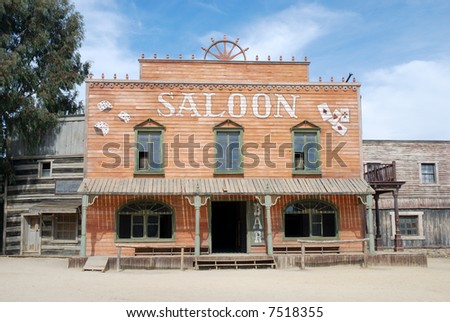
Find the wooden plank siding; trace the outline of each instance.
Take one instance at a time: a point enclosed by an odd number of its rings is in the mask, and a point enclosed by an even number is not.
[[[321,161],[322,165],[321,176],[335,178],[352,178],[361,176],[361,140],[360,135],[359,84],[300,83],[295,86],[285,86],[267,85],[260,91],[255,87],[229,90],[226,86],[213,85],[211,90],[209,85],[185,84],[183,88],[174,85],[144,81],[133,82],[88,80],[87,140],[86,175],[93,178],[108,175],[118,178],[134,177],[134,126],[150,118],[165,126],[164,137],[165,163],[164,178],[187,177],[214,177],[214,150],[210,145],[214,143],[214,127],[227,119],[232,119],[243,127],[244,161],[244,177],[292,177],[292,134],[290,129],[304,120],[308,121],[320,127]],[[192,116],[184,110],[181,116],[166,117],[158,114],[158,110],[168,112],[157,99],[161,93],[173,93],[173,100],[169,99],[175,108],[183,103],[183,93],[190,93],[201,116]],[[333,113],[335,109],[350,108],[350,123],[344,123],[348,130],[343,137],[333,130],[330,123],[321,119],[317,106],[326,102]],[[254,116],[252,110],[252,99],[253,95],[263,93],[269,95],[272,104],[270,117],[262,119]],[[245,95],[247,102],[247,111],[243,117],[233,118],[228,112],[227,106],[229,96],[235,93]],[[282,95],[292,105],[292,95],[296,95],[296,118],[291,117],[280,107],[280,117],[273,117],[277,110],[277,95]],[[222,117],[205,117],[206,110],[204,93],[213,95],[212,113],[217,114],[226,111]],[[109,133],[104,136],[93,126],[100,121],[109,124]],[[99,111],[95,105],[104,100],[109,101],[114,107],[107,111]],[[125,123],[117,116],[122,110],[131,115],[131,121]],[[187,146],[190,138],[196,145],[190,152]],[[177,151],[175,147],[176,141],[185,146]],[[263,148],[270,138],[273,148]],[[265,107],[260,107],[262,114]]]
[[[338,239],[358,239],[363,237],[362,210],[356,195],[367,194],[368,190],[348,191],[350,179],[362,181],[360,110],[360,84],[355,82],[309,82],[309,62],[207,61],[163,59],[140,59],[140,80],[87,79],[85,180],[79,192],[98,197],[87,209],[87,255],[116,255],[116,213],[120,206],[133,199],[146,198],[162,202],[172,207],[175,214],[174,239],[169,241],[144,242],[140,245],[193,247],[195,236],[195,209],[184,197],[194,193],[198,183],[201,195],[210,197],[210,201],[200,209],[200,231],[201,247],[209,247],[212,201],[232,200],[247,201],[247,219],[250,215],[249,205],[256,203],[256,195],[261,196],[268,185],[272,192],[281,198],[272,209],[273,243],[299,246],[295,239],[284,239],[283,210],[288,203],[302,199],[320,199],[334,204],[338,210]],[[164,172],[156,174],[135,174],[135,130],[136,126],[163,129],[164,151]],[[242,131],[243,161],[243,173],[231,174],[216,174],[213,167],[214,157],[215,130],[218,126]],[[293,174],[293,129],[318,130],[321,168],[320,173],[306,174]],[[349,117],[341,124],[347,131],[337,130],[317,107],[326,103],[332,113],[348,113]],[[251,246],[247,244],[249,252],[265,252],[265,246]],[[108,133],[102,133],[95,125],[102,121],[108,125]],[[125,111],[131,119],[124,122],[118,115]],[[134,255],[133,249],[124,249],[124,255]],[[140,240],[129,238],[132,245]],[[349,180],[346,184],[335,179]],[[255,179],[273,179],[265,182]]]
[[[397,180],[406,182],[399,191],[399,209],[405,209],[434,208],[438,209],[443,208],[450,209],[450,141],[424,141],[380,140],[364,140],[363,147],[364,162],[374,162],[387,163],[396,162]],[[434,184],[429,184],[421,183],[420,174],[420,163],[436,163],[438,183]],[[389,193],[380,197],[380,208],[385,209],[393,209],[393,198]]]
[[[14,182],[8,186],[6,214],[6,235],[5,254],[10,255],[18,255],[21,251],[21,245],[24,239],[23,232],[24,216],[34,214],[29,210],[34,205],[57,200],[78,201],[81,206],[81,196],[75,193],[67,194],[55,194],[55,181],[61,179],[82,179],[84,170],[84,139],[82,135],[84,127],[84,118],[80,116],[75,117],[68,117],[60,120],[60,125],[56,131],[45,138],[43,146],[39,147],[37,153],[31,156],[25,152],[23,143],[16,141],[13,159],[14,173]],[[69,242],[60,242],[50,237],[42,236],[40,255],[49,255],[66,256],[79,254],[79,240],[82,233],[79,229],[77,241]],[[39,177],[39,164],[44,161],[51,161],[52,167],[51,177]],[[51,235],[52,227],[43,227]],[[78,227],[82,226],[78,217]]]
[[[225,80],[230,83],[235,82],[249,84],[257,84],[273,82],[282,83],[292,83],[309,82],[308,70],[309,62],[281,62],[273,61],[269,62],[259,61],[245,62],[247,61],[216,61],[194,60],[188,61],[156,59],[140,59],[140,79],[143,80],[173,82],[177,83],[192,82],[201,82],[214,83],[221,80]]]
[[[450,247],[450,141],[441,141],[413,140],[409,141],[399,140],[364,140],[363,144],[364,162],[372,162],[387,163],[396,162],[397,180],[406,181],[398,193],[399,215],[421,214],[418,220],[418,225],[423,228],[423,232],[419,231],[418,236],[402,236],[402,243],[407,248],[441,248]],[[393,221],[394,201],[391,193],[381,194],[379,203],[381,235],[384,247],[393,247],[394,243],[393,236]],[[420,176],[421,163],[432,163],[436,165],[436,183],[422,183]]]
[[[181,246],[194,247],[195,211],[184,196],[174,195],[170,196],[166,195],[157,196],[143,195],[100,195],[93,204],[87,210],[87,255],[116,255],[118,250],[116,246],[116,212],[121,206],[130,201],[136,199],[140,200],[147,199],[164,203],[172,208],[175,218],[175,241],[159,242],[139,242],[138,238],[126,243],[132,245],[139,243],[140,247],[147,245],[154,247],[163,246]],[[272,224],[274,245],[298,246],[297,238],[285,239],[283,227],[283,210],[290,203],[300,200],[324,200],[333,204],[339,209],[338,214],[339,239],[357,239],[362,238],[362,209],[355,195],[329,195],[327,196],[281,196],[277,203],[272,209]],[[211,206],[210,202],[200,209],[200,231],[201,247],[209,247],[209,225],[210,211]],[[257,200],[252,196],[231,195],[227,196],[219,195],[211,195],[209,201],[246,201],[254,204]],[[258,252],[258,248],[265,252],[265,246],[254,246],[248,249],[249,252]],[[121,251],[123,255],[134,255],[134,250],[125,248]],[[340,251],[353,250],[351,245],[342,245]]]

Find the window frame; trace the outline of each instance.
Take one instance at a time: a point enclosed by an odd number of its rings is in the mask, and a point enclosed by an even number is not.
[[[79,217],[78,213],[57,213],[53,214],[53,231],[52,235],[53,237],[53,241],[58,242],[77,242],[78,240],[78,228]],[[57,238],[58,228],[58,216],[68,217],[73,215],[75,220],[74,224],[75,238],[73,239],[67,239]]]
[[[400,211],[399,214],[399,219],[403,216],[407,217],[416,216],[417,216],[418,220],[418,225],[417,229],[418,233],[417,235],[401,235],[401,239],[404,240],[425,240],[424,232],[423,219],[424,212],[420,211]],[[396,226],[395,219],[395,212],[391,211],[392,212],[389,212],[391,219],[391,240],[395,239]]]
[[[169,242],[173,242],[176,240],[175,231],[176,222],[175,213],[174,209],[169,205],[164,202],[158,200],[148,199],[139,199],[130,201],[122,205],[116,210],[115,219],[115,242],[156,242],[160,243]],[[161,215],[169,215],[165,214],[145,213],[145,210],[137,211],[135,214],[129,213],[123,215],[131,216],[130,225],[130,238],[119,237],[120,227],[120,219],[121,211],[128,206],[139,203],[146,204],[158,204],[162,206],[166,207],[170,210],[171,222],[171,238],[147,237],[148,225],[149,225],[148,218],[152,216],[158,216],[158,237],[160,234],[161,224]],[[143,237],[133,237],[133,216],[143,216]]]
[[[242,149],[243,141],[243,128],[239,127],[232,127],[228,128],[220,127],[214,127],[214,144],[215,148],[214,159],[214,174],[244,174],[243,161]],[[218,162],[220,162],[218,159],[218,154],[219,152],[217,146],[219,145],[218,140],[218,133],[222,132],[229,133],[235,132],[239,133],[239,137],[238,144],[239,144],[238,151],[239,155],[238,164],[238,169],[223,170],[218,168]]]
[[[339,211],[337,207],[333,204],[329,202],[323,200],[317,199],[305,199],[303,200],[296,200],[288,203],[284,206],[282,215],[283,217],[282,223],[283,235],[283,240],[289,241],[301,239],[320,240],[335,240],[340,238],[340,230]],[[309,236],[302,237],[300,236],[286,236],[286,212],[289,206],[299,203],[320,203],[333,209],[334,216],[335,230],[335,236],[323,236],[323,215],[332,213],[329,211],[325,211],[321,213],[314,213],[312,208],[308,208],[308,214],[303,214],[299,213],[298,215],[304,216],[308,215],[309,227]],[[322,236],[313,236],[313,216],[318,214],[321,215],[322,224]]]
[[[55,160],[40,160],[38,163],[38,178],[43,179],[48,179],[53,178],[53,161]],[[50,165],[50,169],[48,177],[44,175],[44,170],[43,168],[44,164],[48,164]]]
[[[433,185],[437,185],[439,184],[438,171],[438,163],[433,161],[422,161],[424,162],[419,162],[419,176],[420,184],[423,185],[429,186]],[[434,171],[433,175],[434,177],[434,181],[432,182],[425,182],[423,176],[424,175],[422,167],[425,165],[433,165],[433,169]]]
[[[134,168],[134,174],[164,174],[165,166],[165,161],[164,140],[164,136],[165,128],[160,126],[156,127],[135,127],[135,145]],[[158,169],[139,169],[139,153],[140,151],[138,145],[139,144],[138,139],[139,133],[143,132],[154,133],[160,133],[160,145],[161,163],[161,167]]]
[[[320,128],[291,128],[292,158],[292,174],[313,174],[317,175],[322,173],[320,161],[321,161],[321,154],[320,149],[316,149],[315,154],[316,159],[319,163],[318,167],[314,169],[296,169],[296,158],[295,143],[296,135],[301,134],[311,134],[311,133],[315,134],[315,143],[317,147],[320,147]],[[305,164],[305,158],[304,161]]]

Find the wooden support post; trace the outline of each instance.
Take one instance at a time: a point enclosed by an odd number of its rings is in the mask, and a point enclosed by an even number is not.
[[[83,195],[82,198],[82,208],[81,231],[80,252],[80,256],[85,258],[86,254],[86,227],[87,209],[89,201],[89,196],[87,195]]]
[[[181,257],[180,262],[181,260],[180,266],[180,270],[182,270],[183,272],[184,268],[184,247],[182,247],[181,250]]]
[[[120,272],[120,265],[121,255],[121,251],[122,247],[120,246],[118,246],[117,261],[116,266],[117,266],[116,268],[117,272]]]
[[[368,257],[367,246],[367,242],[365,239],[363,242],[363,268],[367,268],[368,266]]]
[[[200,256],[200,243],[201,245],[200,236],[200,214],[201,200],[199,195],[195,195],[194,197],[195,217],[195,256]]]
[[[394,189],[396,190],[393,190],[394,203],[395,221],[395,233],[394,241],[395,243],[394,248],[394,252],[403,251],[403,244],[400,231],[399,218],[398,194],[398,189]]]
[[[374,230],[373,213],[372,208],[373,202],[373,198],[372,194],[368,194],[366,197],[367,217],[368,228],[369,246],[369,253],[374,255],[375,251],[375,245]]]
[[[272,199],[270,195],[266,195],[265,198],[266,219],[267,235],[267,254],[271,256],[273,255],[273,245],[272,230],[271,217],[271,213]]]
[[[305,268],[305,259],[306,253],[305,244],[303,243],[301,243],[301,267],[300,267],[303,271]]]
[[[379,199],[380,195],[381,194],[377,193],[375,195],[375,224],[376,228],[375,245],[376,250],[378,250],[378,248],[383,246],[383,240],[381,234],[381,224],[379,206]]]

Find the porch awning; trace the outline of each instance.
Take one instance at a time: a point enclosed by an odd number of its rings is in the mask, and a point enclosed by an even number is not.
[[[41,213],[77,213],[78,209],[81,205],[81,199],[77,200],[60,200],[44,201],[40,203],[33,205],[30,209],[31,212]]]
[[[217,178],[177,179],[171,178],[167,179],[161,178],[85,178],[77,192],[81,194],[94,195],[118,194],[125,195],[192,195],[197,193],[200,195],[260,195],[264,194],[283,195],[365,195],[375,193],[367,182],[359,178],[245,178]]]

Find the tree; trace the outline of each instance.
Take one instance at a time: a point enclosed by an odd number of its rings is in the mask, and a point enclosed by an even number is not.
[[[83,107],[82,103],[77,101],[77,93],[75,87],[83,82],[89,71],[89,64],[81,62],[79,51],[84,34],[82,17],[68,0],[0,0],[0,92],[1,130],[0,157],[3,161],[0,172],[8,172],[9,164],[8,139],[13,136],[23,140],[31,153],[38,147],[47,131],[53,129],[57,124],[58,116],[71,114]]]

